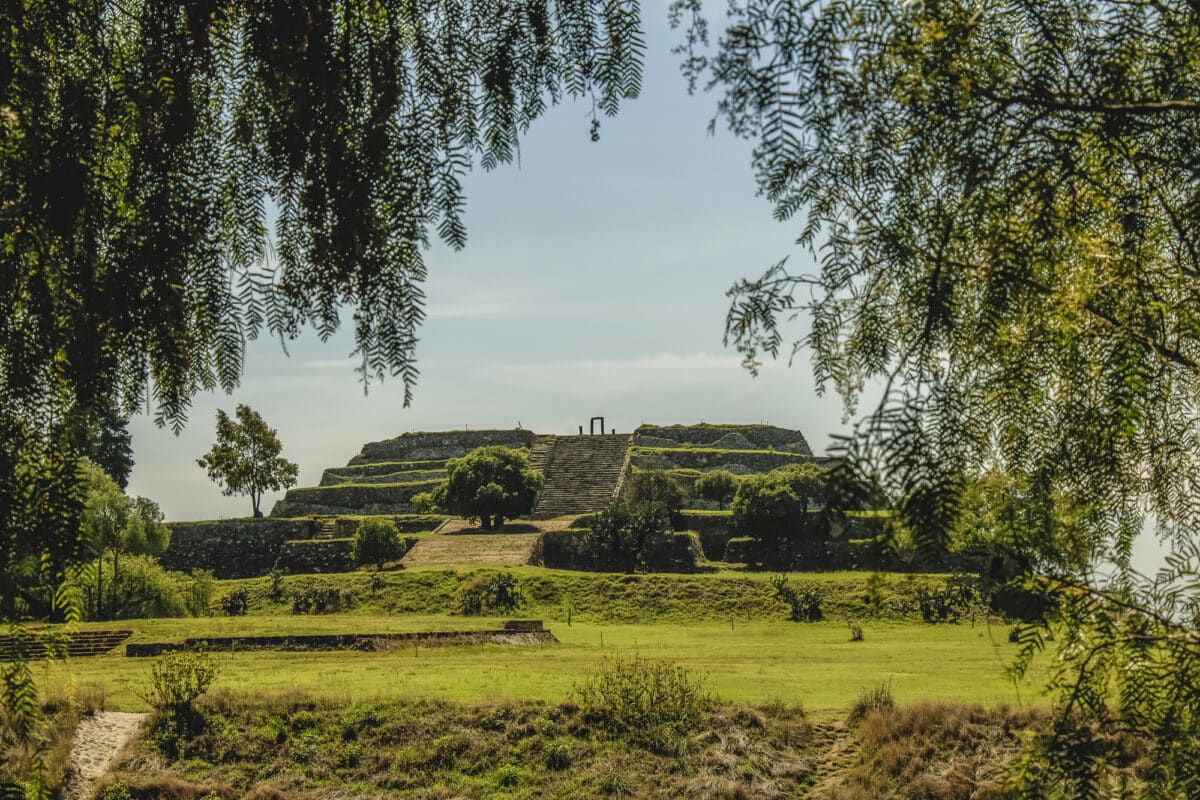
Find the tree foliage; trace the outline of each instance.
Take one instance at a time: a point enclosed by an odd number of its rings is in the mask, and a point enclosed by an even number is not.
[[[389,519],[372,517],[363,520],[356,529],[352,545],[352,559],[359,565],[374,565],[377,570],[382,570],[385,563],[403,557],[406,551],[405,541],[401,537],[395,522]]]
[[[827,479],[826,470],[814,464],[791,465],[762,474],[744,476],[738,482],[731,506],[738,529],[756,538],[761,539],[792,535],[809,528],[808,509],[824,501]]]
[[[658,504],[665,510],[673,522],[677,521],[679,511],[683,506],[686,498],[683,489],[670,473],[662,470],[646,470],[633,473],[624,484],[624,499],[631,506],[646,504]]]
[[[1200,443],[1200,296],[1200,7],[1181,0],[1001,0],[989,3],[856,0],[785,4],[754,0],[732,7],[729,27],[711,51],[699,0],[673,3],[677,23],[690,16],[683,68],[693,83],[706,78],[721,92],[718,114],[738,133],[756,141],[753,166],[779,220],[798,219],[799,241],[820,255],[815,275],[792,270],[784,259],[761,276],[735,285],[725,333],[751,367],[786,350],[784,317],[804,313],[808,324],[793,348],[810,347],[817,379],[842,394],[851,413],[865,385],[882,384],[883,398],[842,445],[843,469],[860,486],[879,485],[893,501],[925,554],[943,549],[960,513],[968,477],[997,467],[1012,479],[1031,515],[1069,517],[1072,553],[1111,558],[1125,576],[1133,540],[1149,515],[1177,547],[1176,580],[1151,590],[1126,576],[1102,595],[1089,557],[1061,562],[1065,624],[1081,647],[1059,649],[1064,665],[1062,733],[1075,712],[1105,735],[1121,731],[1152,743],[1165,759],[1136,793],[1154,797],[1197,793],[1171,743],[1194,740],[1197,716],[1151,714],[1182,690],[1193,705],[1197,683],[1186,684],[1199,644],[1159,623],[1159,603],[1192,598],[1200,561],[1179,549],[1200,534],[1194,459]],[[1111,715],[1101,708],[1117,686],[1099,677],[1107,670],[1143,668],[1155,663],[1156,679],[1137,684],[1153,704],[1119,702]],[[1074,767],[1060,747],[1046,747],[1042,762],[1060,770],[1093,769],[1098,781],[1109,780],[1102,754],[1077,751]],[[1126,626],[1140,629],[1158,658],[1142,662]],[[1103,791],[1095,781],[1054,791],[1085,797]],[[1072,584],[1092,598],[1084,606],[1072,601]],[[1094,692],[1095,703],[1078,703],[1076,692]]]
[[[525,452],[497,445],[478,448],[462,458],[448,460],[446,465],[447,481],[435,494],[435,502],[440,508],[468,519],[479,520],[481,527],[485,529],[502,526],[504,521],[531,512],[544,483],[544,476],[532,467]]]
[[[235,421],[218,408],[216,428],[217,441],[206,455],[196,462],[207,471],[210,479],[223,485],[223,494],[227,496],[245,494],[251,497],[253,516],[261,518],[260,502],[264,492],[281,490],[295,485],[298,475],[298,466],[280,456],[282,445],[275,430],[268,427],[260,415],[245,404],[238,404]]]
[[[705,473],[698,477],[693,486],[694,493],[701,498],[716,503],[723,509],[732,500],[737,486],[737,476],[725,470],[714,470]]]
[[[598,562],[631,572],[644,566],[647,545],[652,538],[671,531],[672,527],[670,512],[664,503],[649,501],[632,502],[619,499],[594,515],[589,524],[585,544]]]
[[[86,557],[78,526],[84,497],[75,468],[89,430],[114,405],[122,415],[151,404],[160,422],[182,427],[195,391],[238,384],[246,341],[266,332],[285,342],[309,325],[328,338],[350,312],[361,380],[398,376],[411,394],[426,272],[421,250],[435,235],[456,248],[465,244],[463,177],[477,163],[488,169],[517,157],[520,134],[550,106],[568,97],[592,99],[595,113],[612,114],[640,89],[643,43],[636,0],[513,2],[486,0],[182,3],[170,7],[133,0],[56,1],[6,4],[0,10],[0,309],[0,604],[0,621],[25,618],[29,592],[45,591],[64,604],[71,598],[55,591],[69,567]],[[22,699],[28,702],[33,683],[20,681]]]

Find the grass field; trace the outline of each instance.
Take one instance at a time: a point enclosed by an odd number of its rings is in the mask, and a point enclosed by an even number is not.
[[[998,703],[1038,702],[1039,674],[1017,689],[1001,674],[1016,654],[1005,626],[940,625],[879,621],[865,623],[865,642],[851,642],[844,622],[794,623],[776,622],[668,624],[555,624],[551,627],[561,644],[529,647],[497,645],[405,648],[379,652],[247,652],[223,654],[220,686],[265,693],[295,689],[348,702],[395,697],[431,698],[471,703],[521,699],[561,700],[606,657],[635,655],[677,662],[707,675],[710,686],[723,700],[759,704],[781,699],[815,711],[846,708],[864,687],[890,681],[899,702],[930,698]],[[321,617],[256,617],[137,621],[126,623],[140,642],[206,635],[454,630],[495,625],[496,619],[434,616],[388,616],[341,615]],[[151,661],[114,655],[73,660],[68,668],[76,684],[103,687],[111,710],[138,710],[146,707],[140,696]],[[42,667],[48,685],[66,682],[68,666]]]

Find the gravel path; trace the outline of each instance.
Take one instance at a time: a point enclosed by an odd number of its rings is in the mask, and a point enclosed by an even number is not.
[[[139,732],[148,715],[143,713],[113,712],[102,711],[80,721],[76,731],[71,753],[71,760],[74,772],[64,791],[64,800],[85,800],[89,797],[93,782],[107,771],[113,759],[125,744]]]

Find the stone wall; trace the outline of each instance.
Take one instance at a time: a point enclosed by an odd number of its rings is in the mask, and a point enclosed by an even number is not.
[[[170,570],[189,572],[197,568],[209,570],[219,579],[251,577],[264,574],[272,568],[279,556],[285,541],[292,539],[310,539],[315,531],[315,522],[308,520],[264,519],[240,519],[198,523],[169,523],[171,538],[168,548],[159,559],[163,567]]]
[[[408,433],[392,439],[364,444],[361,452],[350,461],[350,465],[376,461],[418,461],[462,457],[480,446],[501,445],[512,448],[526,448],[531,446],[534,436],[533,432],[523,429],[506,430],[454,431],[427,433]]]
[[[802,432],[768,425],[723,425],[701,424],[688,426],[679,425],[667,426],[642,425],[637,430],[634,444],[641,446],[681,446],[685,444],[696,447],[713,447],[729,449],[768,449],[785,450],[804,455],[813,454]],[[677,444],[663,444],[659,442],[673,442]]]
[[[568,530],[548,532],[541,537],[535,558],[539,558],[542,565],[549,568],[611,572],[626,572],[628,566],[604,555],[592,552],[586,545],[587,530]],[[646,572],[691,573],[702,571],[701,564],[704,560],[704,553],[699,539],[694,532],[660,534],[647,541],[643,568]]]
[[[353,571],[354,565],[351,556],[353,538],[306,540],[293,540],[285,542],[280,551],[277,565],[291,574],[332,573]]]
[[[810,455],[789,452],[741,451],[713,450],[686,448],[666,450],[635,447],[632,453],[632,465],[642,469],[696,469],[704,472],[721,469],[737,474],[764,473],[774,469],[792,464],[820,463],[826,459],[816,459]]]
[[[313,514],[322,515],[373,515],[409,513],[414,510],[409,500],[416,494],[430,491],[438,485],[438,480],[418,483],[381,485],[365,484],[346,484],[338,486],[309,487],[289,490],[283,500],[277,501],[271,512],[272,517],[300,516]]]
[[[680,515],[680,527],[686,530],[696,532],[701,543],[705,557],[712,561],[724,560],[726,544],[734,535],[733,520],[732,515],[714,515],[690,513],[684,510]]]

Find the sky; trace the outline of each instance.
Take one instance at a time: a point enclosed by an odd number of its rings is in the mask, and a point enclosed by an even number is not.
[[[136,463],[128,491],[156,499],[170,521],[248,515],[248,497],[224,497],[196,461],[214,442],[215,412],[248,402],[278,432],[287,458],[300,465],[300,486],[316,484],[324,467],[345,464],[364,443],[418,430],[525,427],[540,433],[569,434],[598,414],[620,432],[645,423],[764,422],[801,430],[819,453],[842,426],[842,402],[833,395],[818,397],[806,355],[793,364],[771,364],[756,379],[741,368],[738,354],[721,346],[728,289],[738,278],[756,276],[787,255],[794,269],[812,261],[794,242],[799,225],[773,221],[770,204],[756,194],[749,143],[721,130],[708,134],[716,96],[689,96],[671,48],[680,35],[668,29],[664,2],[642,7],[648,45],[642,95],[602,122],[600,142],[590,140],[591,102],[569,103],[551,110],[522,141],[519,163],[473,173],[466,184],[468,244],[461,252],[436,243],[428,252],[427,313],[417,354],[421,374],[412,406],[405,409],[400,381],[373,384],[365,395],[348,354],[354,349],[349,330],[322,343],[313,332],[289,345],[286,357],[275,340],[250,343],[242,385],[230,395],[220,392],[197,395],[186,428],[178,437],[143,414],[131,422]],[[283,494],[265,497],[264,511]]]

